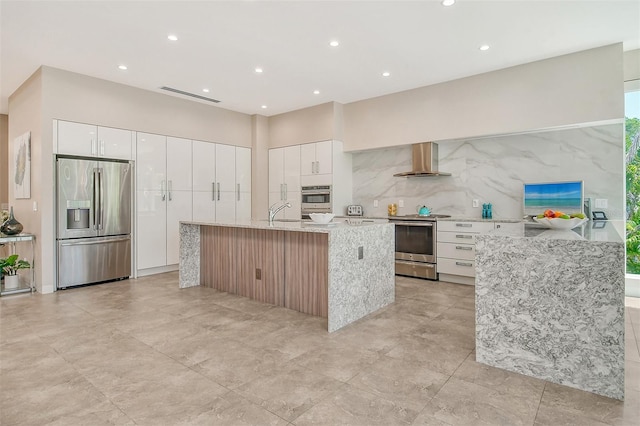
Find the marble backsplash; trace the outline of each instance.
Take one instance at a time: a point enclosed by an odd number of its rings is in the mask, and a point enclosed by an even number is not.
[[[586,198],[608,200],[608,208],[594,210],[604,210],[610,219],[624,220],[624,164],[623,155],[624,125],[620,123],[487,138],[439,142],[439,171],[451,173],[451,176],[409,178],[393,177],[394,173],[408,171],[411,167],[411,147],[407,146],[353,153],[353,203],[363,205],[366,216],[386,216],[387,204],[404,202],[404,208],[398,207],[398,215],[413,214],[417,204],[425,204],[435,213],[466,217],[481,217],[482,203],[492,203],[494,218],[520,218],[523,214],[523,183],[583,180]],[[472,199],[479,199],[480,208],[472,207]],[[374,209],[374,200],[378,200],[379,206]]]

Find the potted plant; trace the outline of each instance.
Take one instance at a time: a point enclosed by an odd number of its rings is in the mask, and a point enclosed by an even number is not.
[[[6,258],[0,258],[0,270],[4,276],[5,290],[13,289],[17,289],[19,286],[19,277],[16,272],[21,269],[25,269],[30,268],[29,262],[25,260],[20,260],[18,254],[14,254]]]

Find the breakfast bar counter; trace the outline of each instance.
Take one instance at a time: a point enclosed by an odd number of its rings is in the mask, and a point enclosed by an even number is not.
[[[394,224],[357,221],[338,221],[325,225],[296,221],[234,221],[221,223],[180,222],[180,250],[179,283],[181,288],[201,285],[314,315],[326,317],[328,331],[332,332],[395,301],[394,256]]]
[[[560,231],[526,227],[523,232],[498,231],[477,236],[476,244],[476,360],[482,363],[617,399],[624,399],[624,310],[625,260],[624,243],[620,235],[624,230],[624,223],[620,222],[589,222],[574,231]]]

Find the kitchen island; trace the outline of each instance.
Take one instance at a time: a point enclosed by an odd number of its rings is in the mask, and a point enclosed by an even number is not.
[[[571,231],[557,231],[535,228],[525,228],[524,232],[499,230],[476,236],[476,360],[482,363],[617,399],[624,399],[624,304],[625,264],[624,243],[618,231],[624,230],[624,223],[604,222],[588,222],[584,227]]]
[[[271,225],[266,221],[234,221],[221,223],[180,222],[180,249],[179,286],[183,288],[201,285],[310,314],[327,318],[327,331],[332,332],[395,301],[394,254],[394,224],[366,222],[351,224],[341,221],[326,225],[295,221],[274,221]]]

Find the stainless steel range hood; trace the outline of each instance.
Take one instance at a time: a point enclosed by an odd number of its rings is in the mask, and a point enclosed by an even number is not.
[[[438,169],[438,145],[433,142],[425,142],[412,145],[412,169],[411,171],[394,174],[397,177],[418,177],[441,176],[451,176],[451,173],[440,172]]]

